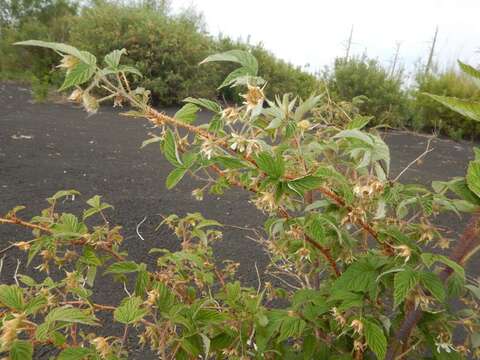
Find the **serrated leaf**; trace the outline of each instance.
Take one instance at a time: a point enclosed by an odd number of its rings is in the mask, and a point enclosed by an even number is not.
[[[360,130],[361,129],[367,125],[373,118],[372,116],[368,116],[356,115],[353,119],[352,121],[347,124],[347,129],[353,130],[354,129]]]
[[[182,164],[178,151],[174,133],[169,128],[165,134],[165,137],[162,145],[163,152],[165,157],[170,163],[176,167],[178,167],[182,166]]]
[[[219,156],[212,159],[227,169],[239,169],[244,168],[249,166],[248,164],[239,159],[233,157],[227,156]]]
[[[260,152],[255,158],[257,166],[268,175],[273,178],[277,179],[281,177],[284,173],[285,169],[285,165],[282,157],[280,156],[274,157],[267,152]]]
[[[453,97],[449,97],[436,95],[432,94],[424,93],[424,94],[437,101],[454,111],[462,115],[475,121],[480,121],[480,103],[471,101],[471,100],[460,99]]]
[[[365,339],[369,348],[373,351],[379,360],[383,360],[385,358],[387,347],[387,340],[381,327],[371,321],[363,320],[364,330]]]
[[[286,316],[282,322],[280,328],[280,332],[279,336],[278,341],[282,341],[292,337],[295,338],[301,336],[306,326],[306,322],[302,319],[298,317],[294,317]]]
[[[136,75],[140,77],[143,77],[143,75],[139,70],[132,66],[124,65],[120,65],[118,68],[118,69],[120,72],[129,73]]]
[[[246,77],[248,77],[250,73],[249,69],[245,67],[241,67],[234,70],[228,74],[222,83],[217,89],[220,89],[235,83],[239,79]]]
[[[77,347],[75,348],[68,348],[62,351],[59,355],[57,359],[58,360],[83,360],[85,359],[87,355],[92,354],[92,350],[87,348],[83,348]]]
[[[190,103],[187,103],[179,110],[175,113],[174,118],[183,122],[190,124],[194,122],[196,118],[196,115],[199,110],[199,107],[194,104]]]
[[[184,176],[188,170],[188,168],[179,167],[171,171],[167,177],[166,181],[166,185],[167,189],[171,189],[177,185],[181,180]]]
[[[323,96],[323,95],[324,94],[316,96],[312,96],[307,99],[298,106],[295,111],[294,115],[294,119],[297,123],[298,122],[305,116],[305,114],[312,110],[318,103]]]
[[[96,71],[96,67],[94,65],[90,65],[82,62],[79,62],[74,68],[67,72],[65,79],[62,85],[58,91],[62,91],[74,86],[80,85],[90,80]]]
[[[417,285],[418,281],[418,277],[415,271],[413,271],[409,266],[402,271],[396,273],[394,277],[394,303],[396,307],[402,303],[406,298],[412,289]]]
[[[207,99],[201,98],[196,98],[188,97],[182,101],[186,102],[191,103],[196,105],[207,109],[215,113],[219,113],[222,109],[220,105],[217,103],[213,101]]]
[[[472,161],[471,163],[470,161],[467,171],[466,181],[469,189],[478,196],[480,197],[480,161]]]
[[[250,53],[246,51],[240,50],[230,50],[225,52],[211,55],[204,59],[200,64],[203,64],[209,62],[216,62],[220,61],[235,62],[240,64],[249,70],[250,75],[256,75],[258,70],[258,63],[255,57]]]
[[[462,277],[465,277],[465,271],[463,267],[459,264],[443,255],[430,253],[422,253],[421,256],[422,260],[426,266],[430,267],[436,262],[440,262],[446,265],[452,269],[455,273]]]
[[[71,323],[77,323],[94,326],[98,325],[97,320],[93,315],[90,315],[83,311],[77,308],[69,307],[65,306],[63,307],[55,308],[47,315],[45,319],[45,323],[49,324],[53,322],[59,321]]]
[[[132,261],[121,261],[123,262],[118,262],[114,263],[107,268],[105,272],[105,274],[122,274],[136,272],[140,269],[138,264]]]
[[[11,347],[9,360],[31,360],[33,356],[33,346],[31,342],[30,341],[22,340],[16,340],[12,343]]]
[[[50,204],[62,198],[70,196],[75,196],[80,195],[80,192],[77,191],[72,189],[73,190],[62,190],[57,192],[52,196],[48,198],[47,199],[47,200]]]
[[[143,300],[139,297],[130,297],[125,300],[114,312],[114,316],[115,320],[121,323],[126,324],[131,324],[136,322],[140,320],[147,312],[146,310],[140,308],[143,302]]]
[[[437,274],[429,272],[420,272],[420,281],[424,288],[428,290],[434,298],[441,302],[445,301],[446,294],[444,286]]]
[[[370,146],[374,146],[374,142],[371,137],[367,134],[357,129],[350,130],[346,129],[348,130],[343,130],[341,131],[332,138],[337,139],[343,139],[345,138],[350,139],[354,139],[359,140],[366,144]]]
[[[49,48],[56,51],[66,54],[71,55],[79,59],[83,62],[90,65],[96,65],[96,58],[92,54],[85,51],[81,51],[76,48],[72,46],[61,43],[49,42],[42,41],[36,40],[29,40],[15,43],[14,45],[28,46],[32,46],[45,48]]]
[[[24,306],[24,297],[22,288],[16,285],[0,285],[0,303],[9,308],[17,310],[23,310]]]
[[[118,67],[122,55],[127,53],[127,50],[124,48],[120,50],[114,50],[105,56],[104,59],[106,65],[114,69]]]
[[[465,178],[461,177],[456,177],[449,181],[432,181],[432,187],[436,193],[442,193],[448,189],[454,193],[462,199],[476,205],[480,205],[480,199],[474,192],[470,190],[468,186]]]
[[[303,177],[292,180],[287,183],[288,187],[295,191],[296,192],[302,195],[307,191],[308,191],[316,189],[321,186],[324,182],[324,180],[320,177],[315,176],[311,175],[308,175]]]
[[[471,66],[460,61],[458,61],[458,63],[462,71],[466,74],[472,77],[473,79],[476,83],[478,86],[480,83],[480,71]]]

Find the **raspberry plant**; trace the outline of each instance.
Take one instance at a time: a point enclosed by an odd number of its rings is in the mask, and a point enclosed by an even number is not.
[[[265,81],[258,75],[258,63],[250,53],[236,50],[210,56],[202,62],[225,61],[240,64],[220,85],[244,88],[244,104],[224,108],[213,100],[188,98],[185,105],[171,118],[150,106],[148,89],[130,87],[129,77],[142,75],[134,68],[121,64],[124,48],[106,55],[101,66],[93,55],[64,44],[28,40],[18,44],[51,48],[62,56],[60,67],[67,71],[61,90],[73,89],[69,99],[82,104],[86,111],[93,115],[104,100],[131,107],[123,115],[148,119],[158,131],[142,145],[157,144],[172,167],[165,186],[172,189],[187,173],[202,183],[191,195],[200,200],[206,191],[220,194],[235,186],[251,193],[251,202],[268,217],[263,230],[256,232],[271,260],[259,288],[244,287],[235,277],[237,263],[214,261],[211,244],[221,238],[221,224],[195,213],[182,218],[172,214],[162,221],[180,238],[181,250],[151,249],[159,255],[155,268],[130,260],[122,245],[121,228],[109,224],[105,215],[110,206],[98,196],[89,199],[84,214],[73,215],[57,209],[59,198],[79,194],[74,191],[61,191],[48,199],[48,207],[29,221],[18,215],[22,208],[16,207],[0,218],[0,223],[30,227],[34,239],[11,244],[27,252],[29,262],[39,258],[37,270],[45,275],[40,283],[25,275],[15,274],[15,284],[0,286],[1,321],[0,350],[12,359],[30,359],[36,347],[46,344],[59,350],[56,359],[128,359],[127,334],[136,331],[139,343],[156,351],[161,359],[405,359],[410,358],[445,359],[480,358],[479,283],[466,275],[463,266],[479,248],[480,154],[470,163],[466,177],[432,183],[432,189],[416,184],[404,184],[390,175],[390,150],[375,129],[366,129],[371,118],[359,115],[353,104],[336,104],[326,95],[315,95],[303,100],[288,94],[271,99],[264,98]],[[120,304],[99,304],[91,300],[97,276],[109,276],[120,282],[133,275],[136,282]],[[435,219],[441,212],[472,213],[469,225],[458,239],[448,239],[444,229],[436,225]],[[123,336],[102,333],[98,326],[101,312],[111,312],[115,321],[124,327]],[[196,115],[203,108],[213,114],[208,124],[195,125]],[[59,278],[48,276],[51,268],[61,269],[65,275]],[[462,335],[459,340],[452,335],[460,330]]]

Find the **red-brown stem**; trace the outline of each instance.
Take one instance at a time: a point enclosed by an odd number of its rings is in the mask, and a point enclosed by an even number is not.
[[[162,125],[167,124],[175,127],[179,127],[198,135],[215,143],[230,152],[232,151],[228,145],[226,140],[217,138],[216,136],[204,130],[192,125],[180,121],[161,113],[150,107],[148,107],[145,116],[152,122],[157,125]],[[327,187],[323,186],[315,189],[338,205],[344,207],[351,212],[351,209],[342,198],[330,189]],[[366,222],[358,218],[358,225],[364,229],[378,242],[380,242],[377,233],[373,228],[373,227]],[[244,159],[257,167],[258,167],[254,159],[245,154],[241,154]],[[295,178],[287,176],[286,178],[290,180]]]
[[[46,233],[53,234],[53,230],[49,228],[36,224],[22,220],[16,217],[8,218],[0,218],[0,223],[9,224],[19,225],[33,230],[38,230],[42,231]],[[110,254],[111,256],[120,261],[125,260],[124,256],[121,256],[114,252],[111,248],[106,245],[102,245],[97,247],[98,248]],[[70,242],[70,245],[85,245],[88,239],[82,238],[80,239],[74,240]],[[13,244],[0,251],[0,253],[4,252],[16,246],[16,244]],[[25,243],[32,243],[38,239],[33,239]]]
[[[478,244],[480,230],[479,226],[480,220],[480,213],[477,213],[472,216],[463,233],[449,257],[450,259],[463,266],[467,258],[469,258],[470,252],[474,250]],[[385,360],[394,360],[401,346],[408,342],[411,332],[418,322],[422,318],[423,314],[420,308],[410,310],[406,315],[388,348]],[[453,269],[449,267],[445,267],[439,275],[439,276],[442,281],[446,281],[453,272]]]
[[[340,271],[339,271],[336,263],[331,254],[331,252],[329,248],[324,247],[309,237],[310,236],[305,235],[305,240],[310,244],[319,250],[325,258],[331,267],[337,277],[341,275]]]

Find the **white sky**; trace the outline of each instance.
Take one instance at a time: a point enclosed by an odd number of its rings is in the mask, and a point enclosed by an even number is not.
[[[435,58],[441,65],[454,64],[457,58],[477,66],[480,60],[480,0],[299,0],[172,0],[173,9],[178,9],[193,6],[205,16],[208,31],[212,34],[222,33],[231,37],[245,39],[250,35],[252,43],[262,42],[266,48],[283,59],[298,65],[310,64],[310,71],[314,71],[332,63],[333,59],[345,53],[345,46],[352,24],[354,27],[352,53],[360,55],[366,51],[368,56],[377,58],[388,67],[393,58],[397,41],[401,43],[400,52],[400,60],[408,69],[412,69],[414,63],[421,58],[425,63],[437,24],[439,29]]]

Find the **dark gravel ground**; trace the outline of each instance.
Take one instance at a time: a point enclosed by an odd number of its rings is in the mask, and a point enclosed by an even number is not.
[[[167,191],[164,184],[171,167],[162,157],[157,147],[152,145],[140,151],[140,146],[150,129],[148,122],[121,117],[112,109],[102,109],[99,114],[88,118],[80,108],[67,104],[33,104],[29,90],[17,84],[0,83],[0,215],[19,204],[27,205],[26,217],[36,214],[48,204],[44,199],[61,189],[76,189],[82,193],[81,197],[64,205],[70,211],[83,209],[84,201],[96,194],[102,195],[104,200],[116,208],[109,214],[113,223],[122,225],[125,238],[124,247],[134,261],[154,264],[156,258],[147,253],[151,247],[163,247],[174,249],[179,245],[166,230],[153,231],[161,220],[159,214],[201,212],[205,217],[217,220],[224,224],[251,228],[261,226],[264,218],[248,201],[248,193],[238,190],[230,190],[222,197],[208,196],[201,202],[194,201],[190,193],[196,186],[195,181],[187,177],[172,191]],[[428,185],[432,180],[445,180],[455,176],[463,176],[468,162],[473,156],[471,143],[437,139],[432,143],[435,150],[426,157],[422,164],[415,164],[402,178],[403,182],[420,182]],[[226,226],[224,230],[224,240],[215,246],[217,257],[241,262],[240,273],[242,281],[254,285],[257,281],[255,263],[261,270],[266,260],[261,248],[247,237],[246,231]],[[384,135],[392,153],[392,175],[396,174],[425,150],[427,137],[406,132],[393,131]],[[96,283],[98,290],[94,300],[100,303],[115,303],[125,296],[121,285],[100,279]],[[35,276],[34,268],[24,269],[24,256],[12,250],[6,257],[1,275],[1,282],[10,283],[19,257],[22,262],[19,272]],[[0,249],[15,240],[29,240],[28,231],[12,226],[0,226]],[[443,225],[451,228],[453,239],[460,232],[468,217],[459,220],[456,216],[446,216],[441,219]],[[131,359],[155,359],[152,354],[132,350]],[[469,274],[478,275],[478,257],[469,264]],[[140,229],[145,241],[138,239],[135,229],[144,216],[148,217]],[[130,345],[135,348],[136,338],[132,335]],[[105,326],[107,332],[112,330],[108,321]],[[44,358],[39,352],[35,358]]]

